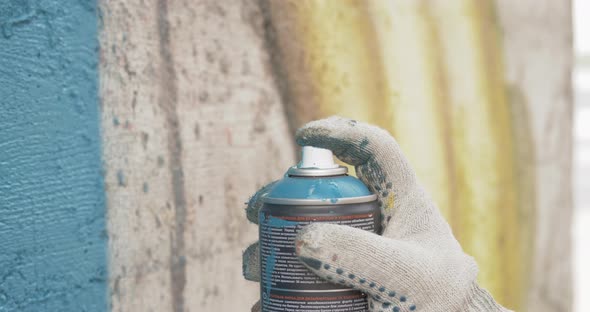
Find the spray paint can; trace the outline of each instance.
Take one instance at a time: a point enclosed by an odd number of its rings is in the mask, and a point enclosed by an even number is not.
[[[325,282],[302,265],[296,257],[294,240],[298,231],[309,223],[322,222],[346,225],[374,232],[380,234],[381,218],[380,211],[376,198],[360,180],[347,174],[347,168],[334,163],[333,156],[330,150],[305,146],[302,150],[302,160],[298,165],[290,168],[283,179],[276,182],[264,199],[264,203],[259,213],[259,228],[261,275],[261,296],[262,312],[313,311],[328,312],[332,311],[363,312],[368,311],[366,295],[342,285]]]

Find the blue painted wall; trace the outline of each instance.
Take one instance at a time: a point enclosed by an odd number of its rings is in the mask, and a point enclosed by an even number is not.
[[[104,187],[101,172],[99,125],[97,9],[95,1],[71,0],[0,0],[0,311],[107,311],[107,285],[105,213]]]

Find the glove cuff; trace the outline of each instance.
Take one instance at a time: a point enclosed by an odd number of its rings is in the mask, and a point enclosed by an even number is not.
[[[470,295],[467,300],[466,305],[467,308],[466,311],[473,312],[511,312],[511,311],[503,307],[495,301],[490,293],[484,289],[474,282],[470,289]]]

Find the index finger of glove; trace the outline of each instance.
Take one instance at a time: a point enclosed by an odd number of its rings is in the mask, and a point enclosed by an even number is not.
[[[265,196],[269,193],[272,188],[277,181],[275,181],[266,185],[257,191],[249,200],[247,204],[246,211],[246,215],[248,220],[256,224],[259,223],[258,219],[258,215],[259,211],[263,204],[263,200]]]
[[[386,131],[378,127],[353,120],[334,116],[329,118],[311,122],[305,125],[296,132],[296,139],[298,144],[330,149],[339,159],[356,167],[358,177],[374,191],[379,196],[386,209],[393,205],[393,193],[394,189],[396,198],[415,188],[416,184],[415,174],[394,138]]]
[[[428,300],[435,302],[445,302],[454,295],[467,293],[477,275],[477,267],[473,259],[465,255],[457,244],[448,243],[435,249],[414,242],[387,238],[361,229],[335,224],[315,223],[305,227],[299,231],[295,242],[297,255],[300,262],[317,275],[328,281],[357,289],[384,303],[382,310],[391,311],[384,308],[394,308],[394,311],[413,311],[418,306]],[[446,286],[434,292],[441,284]],[[439,311],[452,311],[444,307]]]

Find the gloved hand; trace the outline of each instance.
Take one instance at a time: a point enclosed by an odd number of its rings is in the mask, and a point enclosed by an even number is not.
[[[416,176],[394,139],[385,131],[377,127],[338,117],[333,117],[308,123],[296,132],[297,144],[330,149],[342,161],[355,166],[357,175],[378,197],[383,213],[383,236],[350,227],[330,224],[312,224],[301,230],[296,240],[298,257],[309,269],[322,278],[344,277],[347,285],[366,293],[369,297],[370,311],[509,311],[496,303],[488,292],[477,285],[476,280],[478,269],[473,258],[465,254],[433,202],[418,183]],[[249,280],[260,281],[258,246],[256,242],[244,252],[244,276]],[[247,208],[248,219],[257,223],[258,211],[271,184],[263,188],[252,197]],[[259,303],[253,307],[251,311],[260,311]]]

